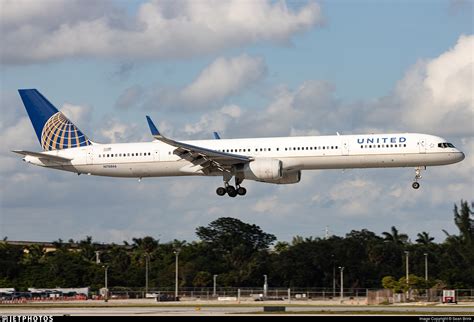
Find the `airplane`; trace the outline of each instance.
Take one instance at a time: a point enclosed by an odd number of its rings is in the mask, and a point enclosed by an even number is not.
[[[223,178],[224,185],[216,189],[217,195],[222,196],[226,194],[231,197],[242,196],[248,191],[241,184],[245,179],[274,184],[294,184],[300,182],[303,170],[371,168],[415,167],[415,176],[412,186],[415,190],[420,187],[421,171],[428,166],[448,165],[462,161],[465,157],[464,153],[443,138],[432,135],[415,133],[372,134],[317,136],[223,139],[217,134],[213,140],[176,141],[161,134],[150,117],[146,117],[153,138],[153,142],[101,144],[92,141],[36,89],[20,89],[19,93],[30,119],[43,151],[39,152],[20,150],[11,151],[24,156],[23,160],[34,165],[81,174],[115,177],[132,177],[140,179],[148,177],[183,176],[218,176]],[[235,181],[235,187],[230,182],[233,177]]]

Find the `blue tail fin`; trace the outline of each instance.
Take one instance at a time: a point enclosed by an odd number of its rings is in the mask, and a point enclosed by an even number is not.
[[[68,119],[60,112],[36,89],[20,89],[19,93],[43,150],[55,150],[71,148],[90,145],[92,144],[86,136]]]

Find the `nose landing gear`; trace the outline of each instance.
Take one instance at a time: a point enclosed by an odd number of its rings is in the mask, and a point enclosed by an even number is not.
[[[415,189],[419,189],[420,185],[421,184],[417,181],[420,180],[422,178],[421,173],[422,167],[419,166],[415,168],[415,176],[413,184],[412,182],[412,187]],[[426,171],[426,167],[424,167],[425,169]]]

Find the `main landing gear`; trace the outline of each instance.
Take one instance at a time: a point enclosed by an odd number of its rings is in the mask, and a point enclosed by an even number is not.
[[[415,176],[413,184],[412,182],[412,187],[415,189],[419,189],[420,185],[421,184],[417,181],[420,180],[422,178],[421,174],[422,166],[421,168],[420,166],[415,168]],[[426,171],[426,167],[424,167],[425,169]]]
[[[222,196],[226,194],[226,193],[231,197],[235,197],[238,195],[244,196],[247,192],[246,188],[240,186],[243,180],[236,177],[235,182],[235,187],[229,184],[230,179],[226,180],[225,181],[225,187],[218,187],[216,190],[217,195]]]

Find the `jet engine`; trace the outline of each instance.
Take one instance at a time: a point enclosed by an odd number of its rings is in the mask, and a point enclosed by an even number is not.
[[[245,164],[241,171],[245,179],[266,182],[270,182],[282,178],[283,174],[282,161],[277,159],[269,158],[257,158],[255,160]]]
[[[282,177],[278,179],[269,181],[264,181],[268,183],[281,184],[294,184],[300,182],[301,178],[301,171],[294,171],[292,172],[284,172]]]

